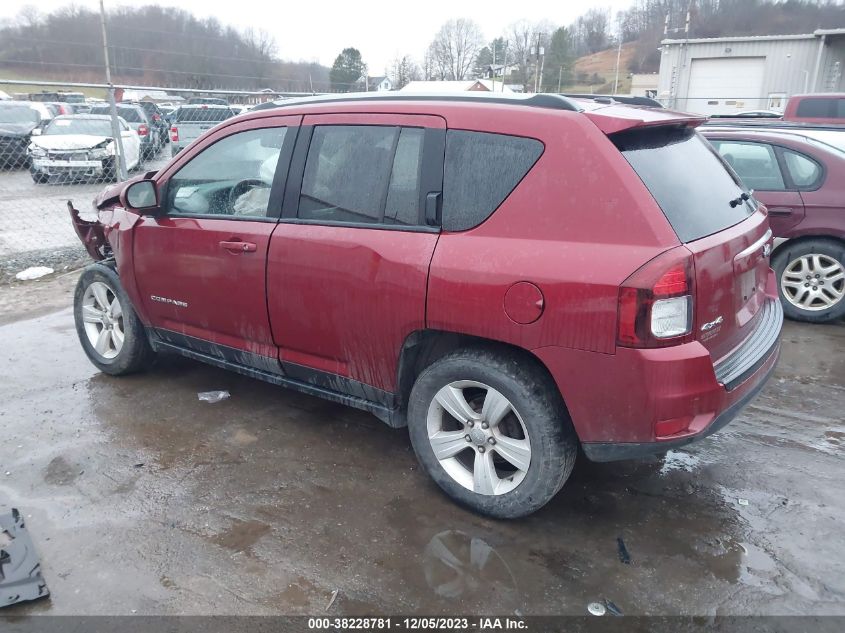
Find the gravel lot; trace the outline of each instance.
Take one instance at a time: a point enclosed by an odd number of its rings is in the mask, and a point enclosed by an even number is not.
[[[549,506],[525,520],[496,522],[472,515],[449,502],[417,466],[405,430],[390,430],[370,415],[181,359],[163,358],[150,373],[117,380],[98,373],[79,349],[69,306],[75,273],[0,290],[0,512],[18,506],[27,518],[52,595],[48,600],[4,609],[7,614],[282,614],[464,613],[585,614],[588,602],[609,598],[626,614],[788,614],[845,615],[845,467],[845,353],[845,326],[785,325],[783,356],[774,378],[751,406],[721,433],[697,445],[649,461],[595,464],[580,459],[572,479]],[[215,405],[197,401],[197,391],[229,389],[231,398]],[[617,538],[625,542],[631,564],[620,561]]]

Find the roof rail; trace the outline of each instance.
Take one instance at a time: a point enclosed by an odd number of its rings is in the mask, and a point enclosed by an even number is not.
[[[388,93],[349,93],[342,95],[323,95],[311,97],[287,99],[282,101],[272,101],[260,104],[252,108],[251,111],[293,106],[312,103],[333,103],[375,101],[440,101],[490,103],[534,107],[581,112],[582,108],[565,96],[549,93],[540,93],[529,96],[514,95],[508,96],[485,92],[443,93],[409,93],[390,92]]]
[[[562,96],[573,99],[585,99],[594,101],[598,103],[604,103],[609,104],[615,102],[629,105],[664,108],[664,106],[658,101],[648,97],[624,95],[602,94],[588,94],[560,93]]]

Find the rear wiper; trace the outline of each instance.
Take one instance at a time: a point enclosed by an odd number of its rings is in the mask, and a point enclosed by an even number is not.
[[[729,204],[733,209],[737,206],[750,199],[750,195],[744,191],[740,196],[735,199],[730,200]]]

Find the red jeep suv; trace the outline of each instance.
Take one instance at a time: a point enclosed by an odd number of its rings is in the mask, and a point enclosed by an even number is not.
[[[74,225],[96,262],[82,273],[75,293],[75,320],[82,347],[94,364],[107,374],[123,374],[146,368],[158,352],[171,352],[369,411],[393,427],[407,426],[419,461],[446,494],[476,511],[498,517],[525,516],[547,503],[568,479],[580,447],[589,459],[606,461],[635,457],[683,445],[722,428],[761,389],[776,363],[783,316],[768,258],[773,243],[766,214],[695,128],[702,119],[663,110],[585,103],[558,96],[400,95],[297,100],[227,120],[199,138],[164,168],[105,191],[96,199],[99,221],[84,221],[71,206]]]

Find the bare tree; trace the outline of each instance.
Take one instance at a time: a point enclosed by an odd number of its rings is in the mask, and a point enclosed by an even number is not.
[[[522,20],[511,24],[507,29],[506,34],[508,53],[508,58],[513,60],[518,69],[515,80],[527,86],[531,81],[537,71],[536,65],[538,42],[540,47],[544,49],[548,47],[552,33],[555,29],[551,23],[545,20],[538,23],[532,23]]]
[[[436,79],[436,64],[434,60],[433,45],[432,43],[426,51],[423,57],[422,68],[421,68],[423,79],[428,81]]]
[[[479,51],[483,45],[483,37],[480,29],[476,23],[468,19],[461,18],[450,20],[442,25],[429,49],[436,70],[441,79],[456,80],[466,79],[471,73],[474,63]]]
[[[421,74],[418,66],[409,55],[394,59],[388,74],[395,90],[399,90],[412,81],[416,81],[420,79]]]

